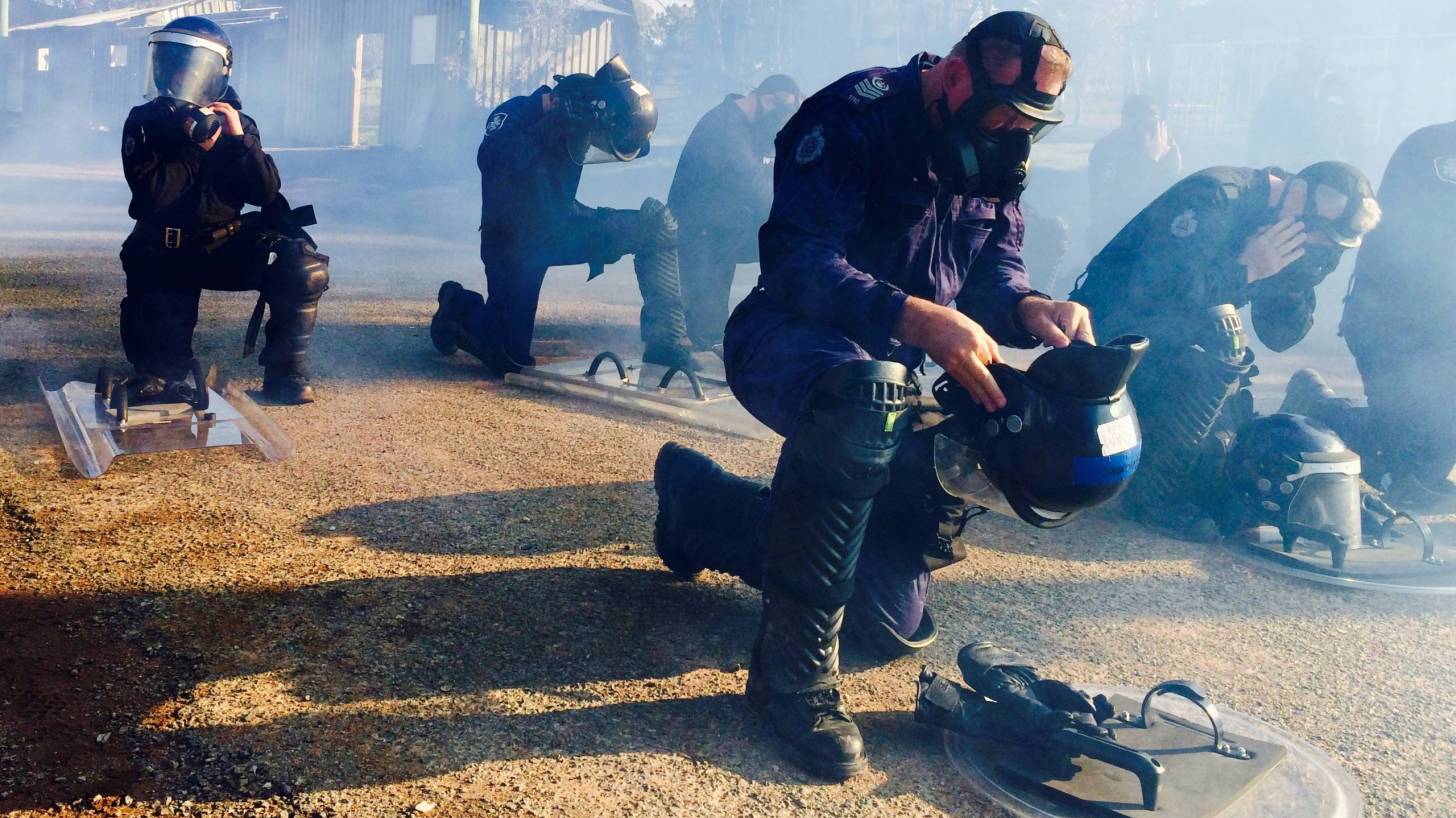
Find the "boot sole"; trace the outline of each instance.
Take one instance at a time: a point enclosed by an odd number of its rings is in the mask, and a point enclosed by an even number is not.
[[[801,769],[821,778],[836,782],[844,782],[868,770],[868,761],[865,756],[853,761],[838,763],[830,763],[812,756],[781,738],[770,722],[766,709],[751,697],[748,697],[749,705],[764,723],[764,727],[768,730],[780,755]]]

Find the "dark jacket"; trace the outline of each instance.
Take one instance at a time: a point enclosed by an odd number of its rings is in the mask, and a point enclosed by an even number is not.
[[[773,146],[756,138],[753,125],[737,104],[742,95],[729,95],[723,102],[706,113],[695,127],[684,146],[669,193],[668,203],[684,234],[707,233],[734,242],[746,231],[757,229],[768,216],[773,198]]]
[[[923,53],[898,69],[874,68],[850,74],[809,98],[778,136],[774,199],[769,219],[760,231],[761,271],[758,290],[740,310],[776,310],[841,333],[878,358],[918,359],[918,350],[899,350],[891,337],[906,299],[914,295],[945,306],[954,303],[1002,343],[1030,347],[1037,342],[1018,323],[1015,306],[1032,291],[1019,253],[1024,231],[1019,202],[955,196],[942,189],[929,164],[932,127],[921,101],[920,70],[940,59]]]
[[[1316,295],[1308,283],[1287,284],[1278,276],[1250,285],[1246,268],[1238,260],[1249,237],[1271,221],[1269,174],[1285,174],[1274,168],[1211,167],[1184,178],[1142,210],[1089,264],[1071,298],[1089,307],[1100,337],[1111,337],[1130,332],[1146,335],[1159,344],[1197,343],[1208,309],[1226,303],[1239,307],[1251,304],[1252,324],[1261,342],[1280,352],[1299,342],[1312,326]]]
[[[278,196],[281,178],[272,159],[264,152],[255,120],[242,114],[243,132],[241,136],[221,135],[209,152],[188,139],[177,116],[160,102],[151,102],[132,109],[124,125],[122,155],[125,178],[132,193],[128,214],[139,222],[138,241],[161,241],[161,228],[170,227],[185,230],[219,226],[236,219],[245,205],[266,206]]]

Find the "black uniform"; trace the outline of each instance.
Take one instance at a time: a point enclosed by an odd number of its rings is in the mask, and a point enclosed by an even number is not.
[[[744,97],[734,94],[704,115],[693,131],[682,151],[667,202],[679,223],[679,255],[688,332],[695,346],[703,350],[721,342],[729,311],[730,292],[737,264],[758,261],[757,230],[767,218],[773,197],[774,134],[759,134],[737,103]]]
[[[1366,429],[1357,432],[1342,430],[1365,458],[1381,457],[1378,468],[1432,482],[1444,480],[1456,464],[1456,413],[1451,402],[1456,390],[1456,347],[1451,338],[1456,326],[1456,122],[1426,127],[1407,138],[1392,156],[1378,193],[1384,213],[1381,225],[1369,235],[1359,254],[1340,329],[1360,370],[1372,417]]]
[[[139,372],[174,379],[184,377],[193,354],[191,345],[201,290],[259,291],[272,312],[265,329],[266,344],[260,359],[270,375],[300,376],[316,318],[317,302],[328,284],[327,260],[302,231],[288,224],[287,206],[280,195],[280,176],[272,159],[263,151],[256,122],[243,114],[243,136],[220,135],[210,152],[188,139],[177,117],[165,103],[153,102],[132,109],[125,124],[123,138],[123,167],[132,196],[128,214],[137,221],[120,254],[128,291],[121,305],[121,335],[126,355]],[[246,204],[263,207],[263,213],[240,215]]]

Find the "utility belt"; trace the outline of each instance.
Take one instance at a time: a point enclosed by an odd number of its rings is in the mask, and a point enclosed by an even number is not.
[[[216,226],[187,229],[159,225],[138,223],[133,232],[133,236],[138,236],[149,246],[167,251],[198,250],[210,251],[218,244],[237,234],[245,222],[240,218]]]

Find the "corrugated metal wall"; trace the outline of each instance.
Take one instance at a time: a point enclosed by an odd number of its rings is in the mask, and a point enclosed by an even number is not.
[[[468,101],[468,86],[465,74],[468,3],[464,0],[298,0],[289,4],[288,73],[292,88],[285,110],[285,135],[291,144],[327,146],[350,145],[353,135],[356,43],[361,35],[378,34],[384,38],[383,79],[380,106],[380,144],[413,149],[429,139],[428,127],[438,112],[452,105],[463,92]],[[416,15],[434,15],[436,27],[435,63],[411,65],[411,35]]]
[[[477,63],[476,100],[485,107],[491,108],[511,97],[530,92],[542,84],[549,84],[554,74],[593,73],[613,56],[613,22],[609,19],[570,38],[564,47],[551,49],[538,40],[524,36],[521,32],[488,25],[481,26],[481,48]]]

